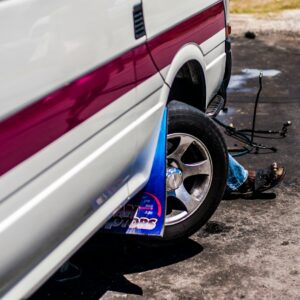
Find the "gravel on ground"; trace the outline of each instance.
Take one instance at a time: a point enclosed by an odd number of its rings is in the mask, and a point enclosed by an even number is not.
[[[238,35],[242,34],[247,31],[251,31],[260,34],[265,35],[280,34],[284,36],[293,37],[300,37],[300,9],[298,10],[289,10],[279,13],[271,13],[262,15],[248,14],[231,14],[231,20],[233,35]]]

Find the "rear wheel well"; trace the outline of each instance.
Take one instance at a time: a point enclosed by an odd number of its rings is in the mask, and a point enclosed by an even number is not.
[[[172,83],[168,99],[168,103],[173,100],[177,100],[183,102],[199,109],[204,112],[206,107],[206,91],[205,80],[202,68],[199,62],[195,60],[191,60],[184,64],[177,73]]]

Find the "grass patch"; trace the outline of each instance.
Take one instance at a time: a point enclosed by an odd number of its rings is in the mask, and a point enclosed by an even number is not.
[[[231,9],[231,13],[262,13],[279,12],[283,10],[300,8],[300,0],[232,0],[230,1]]]

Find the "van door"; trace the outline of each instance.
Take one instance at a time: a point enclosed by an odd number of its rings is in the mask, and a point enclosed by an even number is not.
[[[139,4],[141,0],[55,0],[47,1],[26,0],[22,1],[0,1],[0,83],[0,242],[1,246],[0,295],[27,274],[52,252],[61,247],[59,251],[47,261],[47,267],[39,271],[39,278],[29,279],[28,284],[47,276],[47,271],[54,269],[61,261],[103,223],[127,199],[128,193],[127,183],[132,175],[132,162],[136,155],[136,129],[132,124],[137,117],[133,108],[136,104],[136,84],[133,49],[143,42],[135,39],[132,13],[134,5]],[[65,247],[61,246],[70,234],[72,238]],[[77,233],[84,222],[88,223]],[[93,222],[87,222],[95,215]]]
[[[10,194],[68,154],[85,141],[112,122],[135,104],[135,78],[132,48],[139,44],[134,35],[132,15],[133,6],[141,1],[111,0],[89,1],[88,6],[85,1],[77,0],[50,1],[42,5],[36,0],[26,0],[21,3],[9,2],[0,2],[0,34],[1,38],[0,57],[0,80],[1,84],[0,101],[0,200],[5,198]],[[6,34],[9,27],[11,34]]]

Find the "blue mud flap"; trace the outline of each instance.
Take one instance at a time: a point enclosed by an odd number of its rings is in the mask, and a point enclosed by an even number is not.
[[[166,189],[165,185],[166,167],[166,146],[167,124],[167,109],[165,109],[164,113],[156,151],[150,177],[147,185],[109,220],[101,230],[101,232],[137,235],[163,236],[166,208]]]

